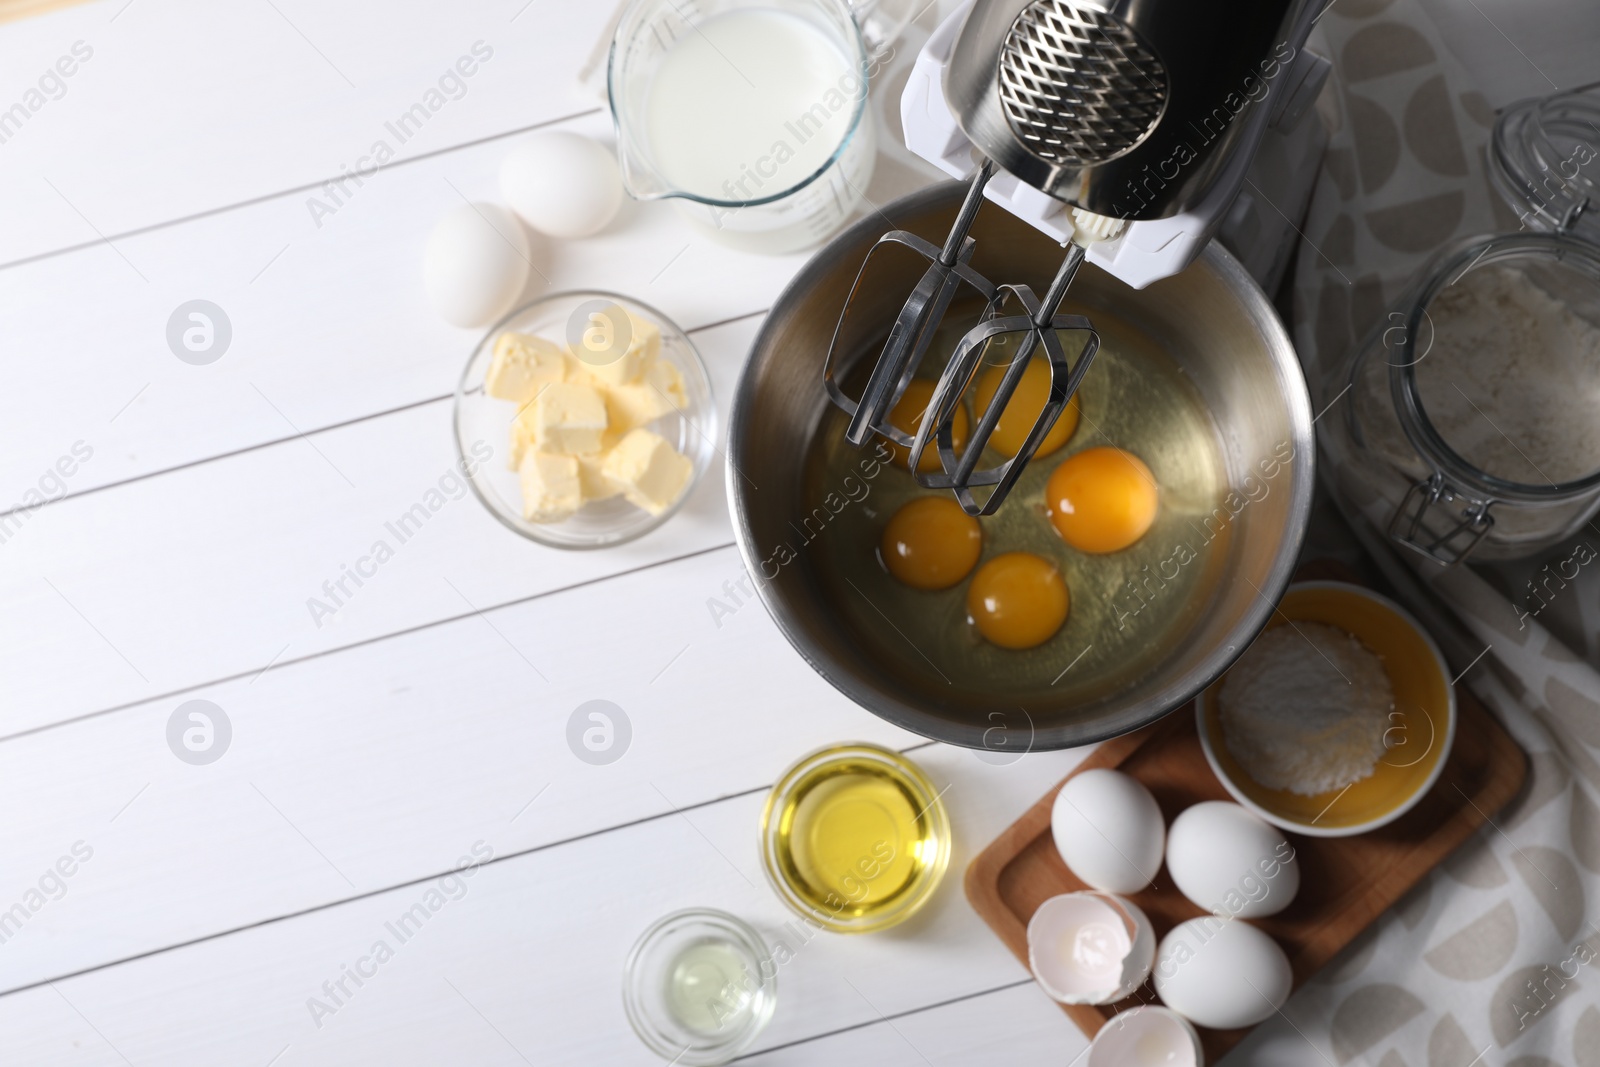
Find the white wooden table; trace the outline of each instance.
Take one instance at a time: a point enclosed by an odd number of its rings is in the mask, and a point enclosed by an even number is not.
[[[656,534],[614,551],[568,554],[535,546],[502,528],[469,495],[452,498],[320,627],[306,605],[451,470],[450,392],[477,334],[438,321],[421,292],[421,247],[432,222],[464,197],[494,199],[497,165],[519,132],[552,125],[608,136],[608,118],[575,81],[611,5],[567,0],[322,5],[300,0],[103,0],[0,26],[0,113],[0,804],[0,1064],[464,1064],[657,1063],[629,1031],[619,998],[623,956],[638,933],[661,913],[695,904],[727,909],[774,933],[787,916],[762,879],[755,844],[763,790],[792,759],[821,744],[857,738],[905,748],[921,743],[844,700],[809,670],[755,604],[715,621],[706,603],[739,575],[720,469],[711,470],[684,511]],[[1082,756],[1038,753],[1004,768],[931,744],[914,753],[945,792],[959,839],[949,876],[928,911],[900,930],[862,937],[818,936],[781,973],[778,1012],[754,1056],[761,1063],[1070,1063],[1085,1043],[973,914],[959,889],[966,860]],[[581,242],[539,242],[529,293],[598,286],[639,296],[690,329],[725,405],[764,310],[805,257],[759,258],[719,248],[660,204],[631,206],[607,233]],[[564,740],[568,715],[591,698],[616,702],[633,724],[626,756],[604,767],[580,762]],[[166,342],[172,312],[196,298],[214,302],[232,324],[229,348],[208,366],[180,362]],[[212,701],[232,727],[222,758],[193,766],[168,747],[168,720],[188,700]],[[478,41],[493,53],[404,145],[385,129]],[[322,188],[382,139],[396,159],[337,200]],[[925,178],[886,158],[870,195],[880,200]],[[428,918],[401,943],[386,927],[421,902]],[[474,853],[493,856],[468,879],[446,876]]]

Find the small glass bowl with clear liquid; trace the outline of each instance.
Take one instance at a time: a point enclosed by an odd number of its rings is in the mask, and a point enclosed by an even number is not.
[[[625,964],[623,999],[628,1020],[642,1041],[665,1060],[688,1067],[725,1064],[747,1049],[769,1022],[775,1008],[777,968],[761,936],[746,923],[732,915],[712,909],[688,909],[664,916],[640,935]]]

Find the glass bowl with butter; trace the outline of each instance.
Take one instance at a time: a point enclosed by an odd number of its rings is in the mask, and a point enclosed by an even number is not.
[[[706,367],[690,339],[660,311],[620,294],[591,290],[552,294],[513,311],[489,330],[468,358],[454,397],[454,435],[459,461],[475,495],[503,525],[540,544],[570,550],[623,544],[656,529],[682,507],[715,455],[716,411]]]

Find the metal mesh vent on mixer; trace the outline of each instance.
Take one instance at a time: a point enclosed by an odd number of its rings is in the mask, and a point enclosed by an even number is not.
[[[1056,165],[1086,165],[1104,162],[1138,144],[1160,120],[1168,98],[1168,79],[1165,67],[1125,23],[1088,4],[1074,0],[1037,0],[1022,10],[1008,32],[999,61],[999,95],[1006,118],[1014,133],[1033,154]]]

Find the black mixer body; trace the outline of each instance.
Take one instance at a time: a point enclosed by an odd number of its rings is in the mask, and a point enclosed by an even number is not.
[[[1090,245],[1139,231],[1139,225],[1192,212],[1216,221],[1227,207],[1260,140],[1279,79],[1286,84],[1312,20],[1311,0],[974,0],[953,43],[943,81],[944,101],[973,148],[976,166],[960,211],[942,248],[906,231],[890,230],[873,248],[911,248],[929,264],[893,323],[859,399],[846,395],[839,383],[840,339],[875,257],[869,253],[852,287],[823,367],[828,396],[851,417],[844,437],[859,447],[880,436],[909,449],[912,475],[924,488],[950,490],[966,513],[985,516],[997,510],[1076,391],[1099,348],[1099,336],[1089,318],[1057,313]],[[1071,237],[1059,270],[1042,297],[1024,285],[997,284],[972,270],[969,232],[991,181],[1023,181],[1073,208]],[[921,366],[946,311],[963,287],[985,298],[982,319],[964,334],[942,369],[913,433],[894,424],[891,414]],[[981,465],[988,442],[1031,361],[1039,357],[1049,368],[1049,393],[1019,451],[988,466]],[[999,341],[1015,337],[989,405],[978,413],[969,440],[958,449],[952,431],[967,394]],[[937,470],[923,469],[924,452],[938,457]],[[1069,356],[1063,333],[1077,352]]]
[[[974,146],[1003,170],[1058,199],[1095,214],[1131,221],[1165,218],[1185,210],[1203,197],[1238,145],[1247,116],[1272,94],[1273,83],[1290,69],[1306,26],[1307,0],[975,0],[957,41],[944,85],[947,102]]]

